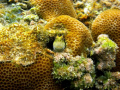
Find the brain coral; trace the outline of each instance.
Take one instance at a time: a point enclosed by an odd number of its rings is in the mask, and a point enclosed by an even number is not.
[[[117,43],[117,44],[119,48],[120,46],[120,10],[114,9],[110,9],[108,10],[107,10],[103,12],[99,15],[98,15],[94,21],[93,20],[92,27],[92,35],[94,40],[96,40],[98,35],[101,34],[108,34],[111,39]],[[115,70],[119,70],[120,72],[120,47],[119,49],[119,51],[117,55],[116,63],[117,67],[116,66]]]
[[[63,25],[66,30],[67,28],[67,35],[66,33],[65,38],[66,46],[67,48],[72,50],[72,53],[74,56],[79,55],[82,53],[85,53],[85,49],[86,47],[90,47],[92,44],[92,40],[93,42],[91,35],[91,34],[87,27],[82,23],[76,19],[71,17],[67,15],[62,15],[58,17],[53,20],[47,24],[46,23],[45,29],[48,30],[52,29],[59,24],[58,26],[60,25]],[[60,28],[58,27],[58,31]]]
[[[40,16],[45,19],[49,21],[50,20],[55,17],[59,16],[60,15],[68,15],[74,17],[76,17],[76,14],[71,1],[69,0],[30,0],[32,4],[35,4],[33,5],[37,6],[37,10],[36,10],[39,15]]]
[[[51,74],[52,72],[53,63],[52,61],[53,59],[48,57],[48,55],[42,53],[46,52],[45,51],[44,48],[42,48],[41,44],[39,44],[36,38],[36,33],[33,29],[27,28],[29,27],[25,24],[14,23],[0,30],[0,90],[61,90],[59,86],[56,84],[55,83]],[[36,49],[40,51],[39,52],[41,51],[41,53],[36,52],[35,48]],[[30,63],[27,61],[34,61],[34,63]]]
[[[40,55],[40,54],[36,57],[38,57],[36,62],[35,63],[25,67],[21,65],[17,65],[11,62],[0,63],[0,89],[3,90],[63,90],[59,88],[61,87],[57,85],[53,79],[52,74],[51,76],[53,64],[52,61],[53,60],[49,58],[44,55]]]

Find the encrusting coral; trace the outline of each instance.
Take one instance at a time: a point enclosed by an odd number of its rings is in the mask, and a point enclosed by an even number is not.
[[[1,35],[0,33],[0,55],[3,59],[0,60],[0,61],[4,61],[8,60],[7,61],[11,60],[16,63],[19,64],[21,64],[26,65],[28,63],[32,63],[35,59],[34,55],[35,51],[35,47],[38,47],[38,49],[40,45],[37,43],[36,42],[36,34],[33,34],[33,31],[30,29],[29,28],[27,25],[28,24],[23,24],[27,26],[25,28],[22,24],[16,23],[12,23],[11,25],[7,26],[1,30],[0,31]],[[26,64],[25,63],[26,61]]]
[[[94,21],[93,20],[92,27],[92,35],[94,40],[96,40],[98,35],[103,34],[107,34],[110,38],[111,39],[117,43],[118,47],[119,47],[120,47],[120,15],[120,10],[116,9],[110,9],[108,10],[107,10],[103,12],[99,15],[98,15]],[[117,55],[116,62],[116,68],[113,70],[118,71],[120,70],[120,52],[116,53],[118,54]],[[119,52],[120,51],[120,48],[119,48]]]
[[[61,15],[68,15],[72,17],[76,17],[76,14],[74,9],[73,6],[72,2],[69,0],[31,0],[29,1],[37,7],[36,13],[37,12],[38,13],[41,18],[42,16],[42,18],[47,20],[48,21],[49,21],[54,18]]]
[[[119,87],[120,73],[120,72],[115,72],[105,71],[104,74],[99,77],[96,78],[96,80],[95,87],[99,90],[112,90],[110,89],[115,90],[120,90],[118,89]]]
[[[95,45],[93,50],[91,50],[91,54],[93,54],[99,62],[97,65],[96,64],[98,70],[109,70],[116,66],[116,65],[115,61],[118,47],[116,43],[113,41],[109,39],[108,35],[104,34],[102,34],[98,36],[97,39],[98,39]]]
[[[54,63],[53,71],[52,73],[54,78],[59,80],[58,81],[58,82],[61,81],[67,80],[72,83],[71,84],[70,86],[74,86],[70,88],[74,88],[72,89],[75,90],[75,88],[83,89],[85,88],[89,88],[93,86],[95,79],[94,81],[95,77],[95,68],[93,62],[93,60],[89,58],[86,58],[82,56],[76,56],[74,57],[68,53],[57,53],[54,55],[54,59],[53,63]]]
[[[76,19],[66,15],[62,15],[58,17],[57,17],[50,22],[45,25],[45,29],[48,30],[55,29],[59,31],[60,29],[59,27],[61,26],[63,29],[63,31],[66,30],[66,34],[64,35],[65,37],[66,47],[67,49],[71,49],[72,51],[72,55],[76,56],[77,55],[81,55],[81,53],[86,53],[86,49],[90,47],[91,46],[93,42],[90,31],[88,29],[85,25]]]

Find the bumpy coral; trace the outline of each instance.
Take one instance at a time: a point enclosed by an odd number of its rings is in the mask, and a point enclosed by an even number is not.
[[[67,34],[65,36],[66,48],[71,49],[72,51],[72,55],[81,55],[81,53],[86,53],[86,48],[89,48],[92,44],[93,40],[92,39],[91,34],[87,27],[82,23],[76,19],[66,15],[62,15],[58,17],[51,21],[50,23],[46,24],[45,29],[48,30],[54,29],[55,31],[55,29],[59,31],[60,29],[61,31],[61,26],[63,31],[66,30]]]
[[[43,89],[52,90],[61,90],[59,86],[59,89],[58,87],[55,83],[51,74],[53,65],[52,58],[48,57],[50,55],[45,54],[45,50],[44,49],[40,43],[37,37],[38,32],[31,28],[26,24],[22,23],[23,24],[17,23],[12,23],[12,24],[5,27],[1,28],[0,33],[0,89],[4,90],[6,89],[16,90],[14,89],[21,90],[36,90],[34,89],[41,90],[45,90]]]
[[[94,65],[92,59],[88,58],[84,58],[83,56],[77,56],[73,57],[71,54],[67,53],[56,53],[54,56],[54,62],[53,60],[54,65],[52,75],[53,73],[53,77],[59,81],[69,80],[71,83],[70,87],[71,86],[75,87],[74,88],[73,90],[75,90],[75,88],[83,89],[86,88],[92,87],[94,83],[95,75],[95,70]]]
[[[33,61],[34,61],[36,57],[34,57],[35,52],[35,50],[36,52],[35,47],[38,48],[41,46],[37,43],[36,42],[36,34],[33,33],[33,30],[30,29],[27,25],[28,24],[22,24],[14,23],[8,26],[5,27],[7,28],[2,28],[4,29],[0,30],[0,56],[2,57],[0,61],[7,61],[11,60],[16,63],[19,64],[26,65],[26,63],[29,64],[29,63],[33,63]],[[25,25],[26,25],[26,27],[22,26]]]
[[[110,9],[108,10],[107,10],[103,12],[99,15],[98,15],[92,24],[92,35],[94,40],[96,40],[98,35],[103,34],[108,34],[110,38],[111,39],[117,43],[118,47],[119,47],[120,47],[120,15],[120,10],[114,9]],[[119,70],[120,70],[120,52],[119,53],[118,51],[116,62],[117,67],[114,69]],[[120,48],[119,48],[119,52],[120,50]]]
[[[32,4],[33,3],[36,7],[37,5],[37,10],[36,10],[40,17],[44,17],[43,18],[48,20],[48,21],[54,18],[55,17],[62,15],[68,15],[74,17],[76,17],[76,14],[71,1],[69,0],[30,0]]]
[[[118,87],[119,89],[118,85],[119,87],[120,73],[120,72],[111,72],[107,71],[103,73],[105,74],[101,76],[96,79],[96,81],[95,85],[97,89],[102,90],[110,90],[110,89],[114,90],[118,89],[116,90],[119,90]],[[116,88],[116,89],[115,89],[115,88]]]
[[[6,22],[10,23],[19,21],[24,17],[21,15],[22,9],[21,7],[14,4],[10,5],[10,6],[0,9],[0,22],[3,22],[1,23],[6,24]]]
[[[91,52],[95,54],[93,54],[99,62],[98,66],[97,64],[97,69],[100,70],[104,70],[105,69],[109,70],[116,66],[115,61],[118,47],[116,43],[108,38],[108,35],[103,34],[99,35],[97,39],[98,39],[92,52],[92,49]]]

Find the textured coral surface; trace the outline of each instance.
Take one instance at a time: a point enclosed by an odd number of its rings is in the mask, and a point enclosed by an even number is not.
[[[76,14],[72,4],[70,0],[30,0],[32,4],[33,3],[36,7],[37,5],[37,11],[39,15],[43,17],[43,18],[48,20],[48,21],[55,17],[59,16],[60,15],[68,15],[74,17],[76,17]]]
[[[35,31],[31,29],[25,24],[22,25],[17,23],[13,23],[7,27],[0,30],[0,90],[59,90],[59,89],[55,83],[51,74],[52,72],[53,63],[51,58],[47,57],[46,54],[42,54],[46,51],[40,46],[38,46],[39,42],[36,38],[36,33]],[[37,50],[37,52],[36,53],[35,47]],[[42,53],[37,53],[39,52],[41,52]],[[32,60],[32,64],[31,62]]]
[[[29,66],[23,67],[25,66],[19,65],[17,65],[11,62],[8,62],[0,63],[0,90],[63,90],[59,88],[61,87],[57,85],[56,85],[54,80],[53,79],[52,75],[51,75],[53,63],[52,64],[52,59],[49,58],[43,55],[38,54],[37,59],[37,61],[33,64]]]
[[[87,27],[82,23],[76,19],[66,15],[62,15],[58,17],[53,20],[45,26],[45,29],[48,29],[54,27],[55,24],[63,24],[64,26],[67,30],[67,34],[65,36],[66,48],[68,48],[72,50],[72,54],[75,56],[76,55],[80,55],[81,53],[85,53],[85,47],[90,47],[92,44],[92,39],[91,34]]]
[[[99,15],[98,15],[92,24],[92,35],[94,40],[96,40],[98,35],[101,34],[108,34],[110,38],[111,39],[117,43],[118,47],[119,47],[120,47],[120,15],[120,10],[114,9],[110,9],[108,10],[107,10],[103,12]],[[117,68],[116,66],[115,70],[119,70],[120,72],[120,52],[119,53],[118,51],[116,62]],[[120,48],[119,48],[119,52],[120,50]]]

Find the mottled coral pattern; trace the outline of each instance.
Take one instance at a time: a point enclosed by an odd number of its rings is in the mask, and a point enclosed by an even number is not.
[[[72,17],[76,17],[76,14],[74,9],[73,6],[72,2],[69,0],[30,0],[36,7],[37,5],[37,10],[36,10],[40,17],[42,17],[48,21],[49,21],[55,17],[62,15],[68,15]]]
[[[85,49],[86,47],[90,47],[92,44],[92,40],[93,42],[91,35],[91,34],[87,27],[82,23],[76,19],[66,15],[62,15],[58,17],[53,20],[45,26],[45,29],[49,29],[48,30],[53,27],[54,27],[55,23],[56,24],[62,23],[65,27],[66,28],[68,33],[65,35],[66,48],[68,48],[72,50],[72,54],[75,56],[77,55],[81,55],[81,53],[85,53]]]
[[[98,15],[94,21],[93,20],[92,27],[92,35],[94,40],[96,40],[98,35],[103,34],[108,34],[110,38],[111,39],[117,43],[117,44],[119,48],[120,46],[120,10],[114,9],[110,9],[108,10],[107,10],[103,12],[99,15]],[[120,47],[119,49],[119,51],[117,55],[116,63],[117,67],[116,66],[115,70],[119,70],[120,72]]]

